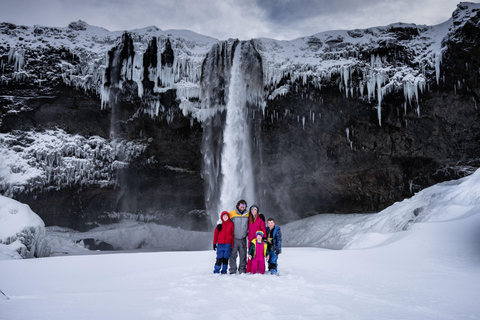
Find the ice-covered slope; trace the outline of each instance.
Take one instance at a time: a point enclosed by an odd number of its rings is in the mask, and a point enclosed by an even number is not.
[[[412,227],[432,222],[444,222],[468,218],[472,215],[477,215],[480,210],[480,169],[473,174],[460,180],[455,180],[438,184],[421,191],[411,198],[395,204],[376,214],[336,215],[331,214],[316,216],[298,221],[289,223],[285,229],[286,244],[290,246],[314,246],[350,249],[370,248],[384,244],[396,239]]]

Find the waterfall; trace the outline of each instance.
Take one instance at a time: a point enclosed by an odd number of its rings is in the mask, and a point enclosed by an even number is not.
[[[230,43],[225,42],[213,48],[207,57],[202,70],[202,102],[205,114],[209,114],[209,118],[204,121],[204,137],[202,150],[204,161],[202,174],[206,187],[206,205],[213,222],[217,220],[220,212],[233,210],[238,200],[244,199],[250,204],[256,203],[255,179],[254,175],[252,154],[253,140],[253,113],[251,109],[263,106],[263,77],[260,57],[250,42],[236,42]]]
[[[240,62],[242,46],[238,45],[235,51],[231,72],[231,76],[228,94],[228,98],[226,112],[226,120],[223,137],[223,147],[221,159],[221,170],[223,179],[220,185],[220,194],[219,207],[217,211],[230,209],[241,199],[246,199],[251,203],[255,202],[254,183],[253,176],[251,142],[249,127],[247,103],[247,84],[244,78]]]

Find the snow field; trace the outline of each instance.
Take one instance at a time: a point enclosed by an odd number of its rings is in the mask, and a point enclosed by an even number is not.
[[[480,258],[478,245],[480,236],[480,214],[475,214],[451,221],[416,224],[410,230],[395,234],[388,244],[361,250],[330,250],[315,248],[285,248],[279,259],[280,276],[262,275],[212,275],[216,254],[212,251],[140,253],[122,253],[56,257],[31,260],[0,260],[0,289],[10,296],[10,300],[0,299],[0,312],[2,319],[175,319],[414,319],[480,319],[480,292],[477,285],[480,281]]]
[[[480,169],[474,174],[459,180],[442,183],[422,191],[410,199],[397,203],[377,214],[344,216],[332,215],[320,215],[282,226],[285,247],[279,259],[279,276],[263,275],[214,275],[215,252],[211,250],[199,251],[112,253],[108,254],[74,255],[38,259],[0,260],[0,288],[8,297],[0,295],[0,319],[116,319],[369,319],[456,319],[480,319],[480,189]],[[189,248],[192,238],[184,236],[178,229],[146,228],[140,224],[130,229],[130,233],[147,234],[146,239],[161,237],[168,240],[176,239],[179,247]],[[52,243],[67,253],[82,254],[86,253],[66,244],[69,236],[52,233],[49,238],[59,238]],[[104,229],[105,241],[124,241],[123,236],[131,224],[126,224],[120,230]],[[211,241],[212,233],[197,233],[193,242]],[[323,243],[344,250],[329,250],[316,247]],[[328,241],[318,234],[324,234],[335,241]],[[92,233],[103,233],[100,229]]]

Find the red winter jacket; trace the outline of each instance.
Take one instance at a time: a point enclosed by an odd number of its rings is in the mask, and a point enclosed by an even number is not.
[[[229,213],[227,211],[223,211],[221,215],[222,225],[222,230],[219,232],[217,228],[215,228],[213,243],[214,244],[220,243],[221,244],[226,244],[230,243],[233,248],[234,234],[234,225],[232,221],[230,221]],[[223,221],[223,217],[225,214],[228,218],[227,221]]]

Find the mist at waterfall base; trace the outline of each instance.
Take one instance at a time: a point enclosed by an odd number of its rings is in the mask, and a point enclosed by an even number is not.
[[[238,275],[213,275],[215,253],[210,247],[202,251],[176,252],[146,252],[105,254],[76,247],[65,233],[48,231],[55,257],[36,259],[1,260],[9,258],[0,253],[0,291],[0,318],[5,319],[156,319],[440,319],[480,319],[479,299],[480,265],[480,171],[460,180],[442,183],[423,190],[413,197],[398,203],[376,214],[340,215],[319,215],[281,226],[285,245],[279,258],[279,276],[242,274]],[[190,246],[202,237],[211,244],[213,233],[207,232],[185,236],[180,229],[166,228],[155,236],[179,245]],[[117,229],[116,233],[98,229],[98,234],[121,240],[123,232]],[[151,232],[146,224],[138,223],[138,235]],[[336,245],[344,250],[331,250],[320,247]]]

